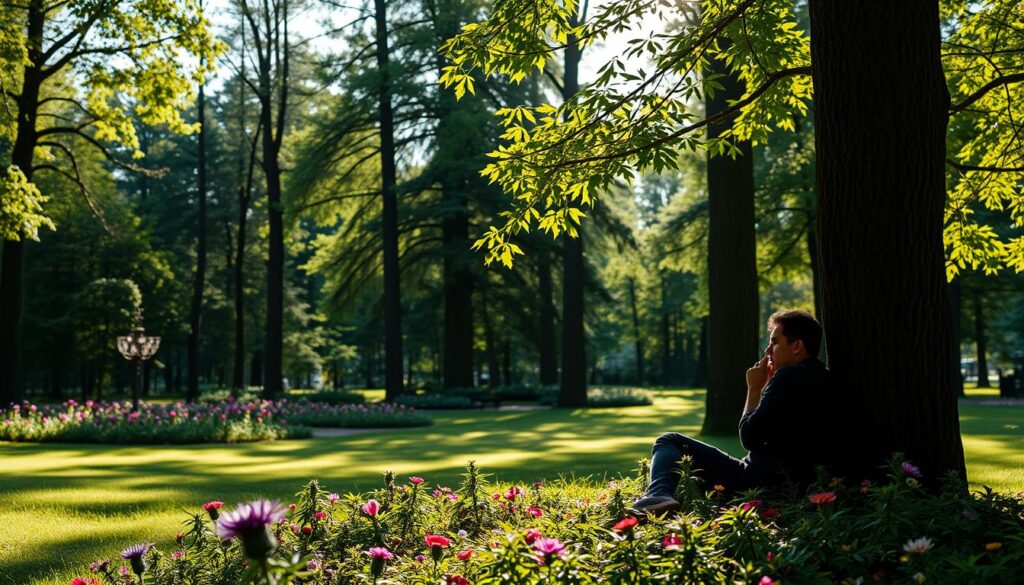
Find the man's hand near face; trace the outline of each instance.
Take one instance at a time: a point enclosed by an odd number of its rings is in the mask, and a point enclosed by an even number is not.
[[[756,409],[760,400],[761,394],[764,388],[770,380],[773,373],[774,368],[769,365],[770,361],[767,350],[765,355],[752,367],[746,371],[747,397],[744,413],[750,412]]]

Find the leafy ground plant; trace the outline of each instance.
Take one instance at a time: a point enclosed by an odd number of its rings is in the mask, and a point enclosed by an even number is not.
[[[825,478],[807,491],[749,492],[730,499],[722,489],[700,494],[686,469],[678,495],[688,512],[672,518],[638,519],[626,506],[643,488],[642,472],[607,483],[562,480],[521,485],[490,485],[471,462],[458,487],[432,486],[416,475],[400,481],[387,472],[383,488],[360,495],[331,493],[314,479],[297,493],[293,503],[259,500],[226,511],[220,501],[209,502],[190,517],[173,550],[161,551],[144,543],[127,547],[115,561],[98,560],[78,583],[178,585],[192,583],[305,583],[323,585],[350,583],[456,584],[593,583],[814,583],[911,582],[916,583],[1013,582],[1024,557],[1024,498],[986,491],[969,493],[963,484],[949,479],[940,491],[926,491],[914,464],[894,460],[883,483]]]
[[[87,402],[80,404],[72,400],[56,405],[37,405],[26,402],[0,411],[0,440],[22,442],[42,442],[152,444],[231,443],[310,437],[312,427],[403,427],[428,425],[433,423],[428,416],[405,407],[386,405],[333,405],[304,401],[238,401],[230,399],[217,403],[141,404],[138,411],[132,411],[128,402]]]

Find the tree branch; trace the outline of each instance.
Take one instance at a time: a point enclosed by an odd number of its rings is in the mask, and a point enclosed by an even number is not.
[[[946,160],[947,165],[961,172],[973,171],[984,172],[1024,172],[1024,167],[992,167],[971,165],[960,163],[948,157]]]
[[[69,134],[78,136],[84,139],[98,149],[108,161],[119,167],[129,171],[153,178],[157,178],[161,177],[167,173],[169,169],[165,168],[159,169],[151,169],[143,167],[121,160],[116,157],[104,146],[95,138],[82,131],[83,126],[77,127],[61,127],[57,126],[43,129],[36,134],[41,138],[48,135]]]
[[[39,146],[52,146],[64,152],[72,166],[74,172],[74,176],[59,168],[54,165],[46,164],[35,167],[35,170],[50,170],[59,173],[73,182],[78,186],[85,200],[93,215],[99,222],[106,233],[114,237],[115,233],[107,222],[103,213],[92,196],[81,175],[79,166],[76,158],[73,152],[66,146],[60,143],[49,141],[41,141],[36,144]]]
[[[962,101],[950,107],[950,115],[955,114],[965,109],[983,97],[992,90],[1002,86],[1024,81],[1024,72],[1015,74],[1002,76],[989,82],[977,90]]]

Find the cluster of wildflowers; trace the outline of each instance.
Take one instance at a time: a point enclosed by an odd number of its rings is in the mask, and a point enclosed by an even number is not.
[[[385,487],[366,494],[340,496],[312,482],[297,493],[293,504],[258,499],[230,509],[217,499],[206,503],[195,515],[194,530],[176,536],[173,551],[162,554],[146,543],[124,549],[119,567],[101,560],[92,569],[111,583],[136,583],[144,573],[146,584],[178,585],[180,575],[194,575],[198,582],[242,582],[321,585],[356,583],[491,585],[498,584],[736,582],[763,584],[812,582],[1013,582],[1024,559],[1024,498],[991,493],[971,494],[953,483],[940,495],[905,480],[926,480],[895,461],[887,481],[823,480],[798,496],[785,491],[746,493],[731,501],[715,490],[702,496],[708,504],[672,518],[643,518],[622,509],[620,500],[637,497],[645,485],[637,478],[622,478],[611,484],[561,480],[544,484],[489,487],[478,474],[455,488],[425,488],[426,481],[416,475],[396,486],[394,474],[387,474]],[[469,488],[484,490],[477,501]],[[87,578],[73,585],[93,585]]]
[[[69,400],[57,405],[38,405],[27,402],[0,409],[0,440],[36,442],[47,441],[116,443],[170,443],[239,442],[309,437],[311,433],[309,427],[396,427],[430,425],[432,421],[428,416],[403,406],[352,404],[333,405],[299,400],[260,400],[238,401],[231,398],[220,402],[156,404],[144,403],[134,412],[129,401],[83,402]]]

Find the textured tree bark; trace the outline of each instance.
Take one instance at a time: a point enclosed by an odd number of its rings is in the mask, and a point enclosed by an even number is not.
[[[701,318],[701,325],[698,340],[698,348],[694,373],[692,384],[696,387],[705,387],[707,384],[708,345],[707,341],[708,337],[708,317]]]
[[[830,365],[838,386],[836,391],[855,426],[856,452],[872,463],[899,451],[920,466],[926,477],[936,478],[949,471],[965,476],[954,376],[951,369],[951,327],[945,277],[942,234],[945,193],[944,161],[949,99],[940,59],[939,2],[833,2],[810,0],[810,11],[817,163],[818,227],[823,313]]]
[[[23,240],[4,240],[2,262],[0,262],[0,406],[20,401],[23,395],[19,380],[20,340],[20,327],[23,304],[23,281],[25,244]],[[34,149],[38,140],[36,125],[42,80],[41,57],[45,16],[43,1],[34,0],[29,3],[27,14],[27,39],[29,64],[23,68],[21,92],[17,100],[17,125],[15,142],[11,151],[11,163],[20,169],[29,182],[33,179]]]
[[[186,402],[196,402],[199,397],[199,350],[201,326],[202,305],[205,281],[207,249],[207,211],[206,138],[207,132],[205,116],[205,85],[200,83],[197,99],[198,121],[200,125],[198,136],[198,172],[196,265],[192,300],[190,310],[190,330],[187,342],[187,371]]]
[[[378,102],[381,168],[382,206],[382,225],[385,339],[385,399],[390,402],[395,400],[403,391],[402,365],[403,361],[398,243],[396,177],[394,127],[390,80],[387,17],[385,0],[375,0],[376,48],[376,57],[380,79]]]
[[[709,312],[708,329],[708,387],[702,433],[716,435],[734,434],[745,402],[745,371],[759,358],[759,305],[754,211],[753,160],[750,143],[738,143],[742,153],[733,158],[726,155],[709,156],[707,163],[709,207],[708,265]],[[706,100],[706,115],[711,116],[722,111],[744,94],[744,83],[730,75],[718,79],[724,88]],[[723,123],[710,125],[707,132],[710,138],[720,136],[731,124],[734,117],[730,116]],[[711,73],[727,73],[724,64],[714,59],[711,64]]]
[[[959,398],[964,396],[964,378],[961,369],[961,364],[962,356],[960,344],[961,336],[961,321],[960,323],[962,300],[962,289],[960,280],[958,279],[950,283],[947,288],[948,289],[952,327],[952,337],[951,341],[953,355],[950,365],[952,369]]]
[[[587,406],[587,365],[585,347],[586,342],[584,320],[584,268],[582,230],[577,226],[579,232],[576,238],[563,235],[563,309],[562,362],[561,383],[558,405],[566,407]],[[577,44],[575,36],[570,36],[566,50],[562,94],[564,101],[572,97],[579,91],[578,72],[581,50]]]

